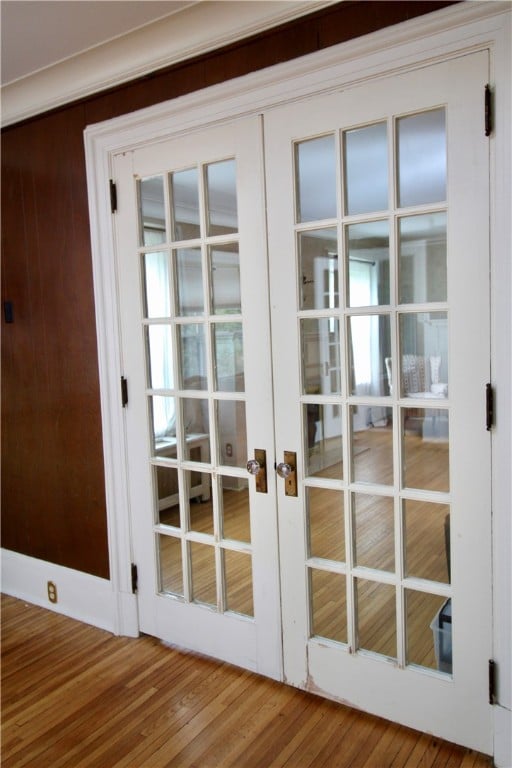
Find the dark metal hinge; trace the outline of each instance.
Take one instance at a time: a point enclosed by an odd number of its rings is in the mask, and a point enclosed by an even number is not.
[[[134,595],[137,591],[138,587],[138,572],[137,565],[133,563],[131,565],[131,580],[132,592]]]
[[[121,378],[121,400],[122,406],[123,408],[127,406],[128,402],[128,387],[127,380],[123,375]]]
[[[496,665],[495,661],[491,659],[488,663],[489,685],[489,704],[493,705],[496,704],[497,699],[496,696]]]
[[[487,431],[490,431],[494,425],[495,417],[495,405],[494,390],[491,383],[487,383],[486,388],[486,427]]]
[[[111,213],[115,213],[117,210],[117,188],[115,183],[111,178],[109,182],[110,190],[110,195]]]
[[[485,103],[484,112],[485,136],[488,137],[491,135],[493,128],[493,111],[492,106],[493,96],[489,83],[485,87],[484,105]]]

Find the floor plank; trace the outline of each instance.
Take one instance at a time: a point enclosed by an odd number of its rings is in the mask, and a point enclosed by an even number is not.
[[[164,645],[152,637],[122,638],[13,598],[2,595],[2,768],[245,768],[464,768],[490,768],[489,758],[222,663]]]

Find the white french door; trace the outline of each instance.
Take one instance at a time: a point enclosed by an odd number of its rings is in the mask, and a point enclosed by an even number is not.
[[[141,631],[280,679],[282,672],[275,482],[265,482],[264,463],[273,457],[272,383],[269,338],[268,283],[262,168],[261,118],[255,117],[173,139],[116,156],[115,173],[123,200],[117,220],[117,246],[124,370],[130,390],[126,414],[127,454],[134,557],[138,567],[138,604]],[[246,468],[249,457],[261,465],[257,488]]]
[[[138,566],[140,627],[143,631],[480,750],[491,752],[491,710],[487,700],[487,664],[491,654],[490,441],[485,428],[485,385],[489,378],[488,146],[482,130],[482,96],[488,73],[487,53],[482,53],[267,110],[264,114],[189,133],[115,156],[115,172],[122,199],[116,227],[124,370],[130,389],[126,428],[134,556]]]
[[[490,441],[485,422],[485,387],[489,374],[488,238],[488,149],[482,126],[482,98],[487,75],[487,55],[483,53],[271,111],[265,124],[272,320],[273,334],[275,421],[277,462],[285,451],[297,452],[299,496],[278,495],[285,680],[415,727],[490,752],[490,709],[487,698],[487,662],[491,654]]]

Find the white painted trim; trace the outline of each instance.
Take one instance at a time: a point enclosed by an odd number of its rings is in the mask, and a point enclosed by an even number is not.
[[[86,146],[93,141],[98,152],[114,153],[128,150],[147,143],[238,116],[254,114],[317,93],[326,93],[355,86],[371,79],[423,66],[471,51],[489,47],[502,28],[511,3],[491,2],[472,2],[446,8],[439,11],[281,64],[97,124],[86,129]]]
[[[115,254],[107,190],[113,154],[239,116],[260,113],[279,105],[317,93],[346,89],[364,81],[433,64],[474,50],[489,49],[491,53],[491,83],[497,94],[496,128],[490,142],[492,157],[492,265],[491,286],[493,306],[492,353],[493,381],[498,388],[498,423],[493,435],[493,501],[495,660],[504,672],[510,669],[510,511],[512,507],[511,465],[512,381],[511,365],[512,285],[510,266],[510,132],[510,34],[511,4],[499,2],[470,2],[445,8],[437,12],[310,55],[88,128],[85,133],[97,318],[109,526],[113,578],[125,586],[129,565],[130,535],[124,477],[124,426],[122,410],[119,406],[120,338],[117,323],[117,293],[114,264]],[[505,673],[499,691],[499,704],[510,711],[511,682]],[[495,730],[495,754],[507,754],[506,729]]]
[[[494,709],[494,764],[495,768],[511,768],[512,764],[512,711],[497,705]]]
[[[89,211],[93,259],[93,277],[95,296],[95,311],[98,342],[98,359],[101,397],[102,430],[110,571],[112,587],[118,598],[117,614],[118,618],[117,631],[121,634],[138,634],[138,614],[136,600],[132,600],[131,575],[132,553],[127,474],[127,460],[125,451],[124,416],[121,406],[121,355],[114,239],[109,194],[110,156],[104,153],[98,155],[95,147],[91,146],[87,155],[87,190],[95,190],[95,194],[89,199]]]
[[[491,187],[491,299],[492,353],[491,380],[496,389],[496,424],[493,431],[493,479],[493,570],[494,658],[497,664],[497,703],[508,712],[508,732],[502,729],[496,732],[496,741],[501,733],[504,740],[500,746],[510,755],[512,751],[512,730],[511,725],[512,691],[512,478],[510,470],[512,459],[512,268],[511,260],[512,224],[510,213],[512,206],[512,128],[511,124],[512,100],[510,77],[512,70],[512,16],[508,14],[495,46],[494,68],[491,72],[491,82],[495,87],[495,136],[491,144],[491,179],[495,180]],[[512,758],[501,765],[505,768],[512,768]],[[505,721],[503,712],[500,722]]]
[[[148,74],[157,70],[237,41],[332,4],[336,0],[275,0],[271,2],[237,1],[235,13],[232,3],[209,0],[199,3],[81,53],[7,84],[2,87],[2,125],[6,126],[45,111]]]
[[[7,550],[1,549],[1,560],[2,591],[6,594],[111,632],[119,635],[119,626],[117,606],[118,600],[110,581],[88,574]],[[49,601],[47,591],[47,581],[53,581],[57,588],[58,602],[54,604]],[[131,633],[125,625],[122,634],[138,636],[138,629],[132,627]],[[136,599],[132,594],[132,602]]]

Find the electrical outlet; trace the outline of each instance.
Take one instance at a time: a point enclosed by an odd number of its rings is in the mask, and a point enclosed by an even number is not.
[[[57,603],[58,599],[57,594],[57,587],[55,583],[51,581],[47,581],[47,586],[48,598],[51,603]]]
[[[227,458],[228,457],[232,457],[233,453],[233,448],[231,443],[226,443],[225,450]]]

